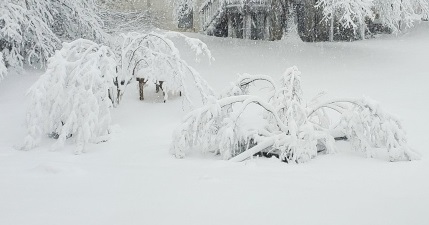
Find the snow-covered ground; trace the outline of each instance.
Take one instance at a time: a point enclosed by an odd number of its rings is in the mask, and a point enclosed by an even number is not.
[[[212,224],[386,224],[429,224],[429,153],[427,137],[429,130],[429,24],[425,22],[405,34],[349,43],[305,43],[288,40],[273,42],[249,41],[209,37],[193,34],[187,34],[199,38],[207,43],[216,59],[211,65],[204,60],[200,63],[191,63],[216,90],[220,91],[240,73],[265,74],[278,78],[286,68],[295,65],[302,71],[303,88],[308,99],[324,89],[333,97],[355,97],[368,96],[379,101],[385,108],[401,117],[408,133],[410,145],[422,154],[423,160],[392,163],[377,159],[366,159],[359,153],[351,152],[344,141],[337,144],[342,153],[320,156],[305,164],[286,164],[274,159],[255,159],[241,163],[227,162],[209,154],[192,153],[180,161],[168,153],[173,130],[184,115],[181,100],[177,97],[164,104],[161,97],[152,90],[146,91],[146,101],[139,102],[137,88],[128,90],[120,107],[113,110],[114,134],[109,142],[97,145],[91,145],[88,152],[78,156],[73,154],[73,145],[56,152],[49,152],[50,140],[46,139],[40,147],[27,152],[17,151],[13,147],[22,143],[25,133],[26,90],[34,83],[42,72],[30,70],[21,75],[10,75],[0,83],[0,225],[50,225],[185,224],[207,225]],[[191,61],[195,58],[189,52],[182,55]],[[184,49],[185,42],[177,41],[178,47]]]

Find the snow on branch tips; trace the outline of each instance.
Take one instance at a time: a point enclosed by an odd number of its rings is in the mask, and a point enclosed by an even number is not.
[[[62,49],[49,59],[47,70],[29,90],[28,95],[31,101],[27,115],[27,126],[28,134],[22,149],[27,150],[36,147],[42,137],[46,135],[56,139],[53,149],[61,148],[69,137],[78,145],[74,153],[78,154],[85,151],[87,143],[99,143],[107,140],[110,124],[110,109],[114,95],[114,80],[116,76],[116,62],[114,52],[108,47],[97,44],[89,40],[80,39],[69,43],[64,43]]]
[[[203,103],[207,101],[208,97],[214,95],[213,91],[195,69],[190,66],[180,56],[179,51],[168,37],[179,37],[184,39],[197,56],[201,54],[206,54],[209,59],[212,59],[211,54],[206,45],[198,39],[189,38],[183,35],[169,31],[166,35],[155,33],[138,33],[134,32],[121,35],[120,46],[120,64],[118,80],[114,82],[117,87],[117,97],[116,102],[119,103],[125,91],[128,84],[135,80],[139,81],[140,93],[140,100],[144,100],[144,96],[143,91],[145,86],[150,83],[157,85],[157,90],[162,89],[164,96],[164,103],[168,98],[170,93],[177,93],[184,96],[188,103],[193,106],[192,101],[189,91],[189,85],[196,88],[201,96]],[[190,84],[186,80],[192,80]]]
[[[366,99],[337,99],[320,102],[321,95],[308,102],[303,99],[300,73],[295,66],[286,70],[280,82],[276,82],[269,76],[260,76],[243,75],[218,99],[212,98],[206,105],[191,112],[186,116],[174,133],[171,151],[178,158],[184,157],[186,152],[192,149],[200,149],[204,152],[212,152],[232,161],[242,161],[256,154],[263,155],[275,155],[283,161],[299,163],[308,161],[320,154],[336,153],[335,140],[349,140],[355,150],[364,152],[369,157],[378,157],[387,158],[391,161],[410,160],[418,159],[419,155],[408,146],[406,136],[400,121],[390,114],[382,110],[376,102]],[[257,96],[251,93],[249,87],[257,82],[265,82],[271,87],[263,96]],[[341,117],[336,126],[333,122],[332,113],[328,113],[329,109],[337,113]],[[252,111],[262,112],[248,120],[244,115]],[[249,126],[252,122],[258,120],[263,121],[261,125]]]

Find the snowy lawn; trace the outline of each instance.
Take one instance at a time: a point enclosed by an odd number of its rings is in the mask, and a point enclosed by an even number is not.
[[[0,225],[63,225],[88,224],[92,225],[143,224],[256,224],[429,224],[429,151],[428,147],[429,119],[429,26],[427,22],[403,35],[349,43],[306,43],[291,41],[268,42],[225,39],[188,34],[201,39],[209,45],[216,60],[210,65],[204,60],[199,64],[191,63],[216,90],[220,91],[240,73],[265,74],[278,78],[286,68],[295,65],[301,70],[305,96],[309,99],[320,91],[327,91],[331,97],[355,97],[368,96],[380,102],[386,109],[402,118],[409,137],[409,144],[424,156],[420,161],[392,163],[377,159],[367,159],[360,153],[350,152],[348,144],[343,142],[336,143],[343,153],[320,156],[305,164],[286,164],[274,159],[259,158],[241,163],[226,162],[215,156],[196,153],[188,154],[185,159],[175,159],[169,152],[173,130],[184,115],[181,98],[175,96],[164,105],[161,94],[155,94],[155,86],[145,92],[146,101],[139,101],[137,86],[127,91],[119,108],[113,110],[114,134],[109,142],[90,146],[88,152],[77,156],[73,154],[74,146],[69,145],[57,152],[49,152],[51,140],[45,139],[40,147],[27,152],[14,150],[14,146],[21,144],[25,135],[26,90],[34,83],[42,72],[28,69],[23,75],[10,75],[0,83]],[[185,43],[177,41],[178,48],[184,48]],[[190,62],[193,56],[182,53]]]

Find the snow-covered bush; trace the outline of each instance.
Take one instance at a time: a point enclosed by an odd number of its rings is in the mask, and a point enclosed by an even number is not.
[[[366,30],[365,24],[368,19],[373,21],[376,19],[384,26],[389,28],[393,33],[397,33],[406,27],[411,27],[416,20],[420,20],[421,17],[428,14],[429,10],[429,2],[426,0],[321,0],[317,2],[316,7],[322,7],[325,20],[330,21],[331,30],[330,39],[333,40],[333,32],[334,20],[346,28],[351,28],[355,31],[359,28],[362,38],[364,38],[364,34]]]
[[[47,70],[31,88],[28,92],[31,102],[27,115],[27,126],[28,134],[22,149],[27,150],[35,147],[45,134],[58,139],[54,145],[54,149],[61,147],[68,138],[72,138],[77,145],[75,152],[78,154],[85,150],[85,146],[89,143],[97,143],[105,140],[109,132],[111,99],[113,92],[108,91],[114,88],[114,80],[116,76],[116,65],[115,56],[109,47],[97,44],[89,40],[81,39],[68,43],[64,43],[62,49],[49,59]]]
[[[7,73],[7,69],[3,59],[3,55],[1,51],[0,53],[0,81],[3,80]]]
[[[344,27],[356,29],[360,24],[358,23],[364,23],[366,17],[373,18],[373,9],[372,11],[373,3],[372,5],[373,0],[321,0],[317,2],[317,7],[321,7],[323,9],[323,13],[325,17],[330,19],[334,17],[338,18],[339,21]]]
[[[143,99],[142,87],[148,82],[162,86],[164,94],[164,100],[168,100],[168,92],[178,93],[182,93],[186,100],[192,105],[192,101],[188,94],[187,79],[192,79],[192,85],[198,89],[204,103],[209,96],[214,94],[204,79],[203,80],[197,71],[187,64],[181,57],[178,50],[170,38],[175,38],[179,37],[184,39],[191,49],[197,55],[205,54],[211,60],[212,58],[211,53],[205,44],[201,41],[197,39],[187,37],[179,33],[173,32],[169,32],[163,35],[154,32],[145,34],[132,32],[134,33],[121,34],[120,46],[120,64],[118,80],[116,82],[118,92],[117,101],[119,103],[122,96],[126,89],[127,85],[135,79],[139,79],[142,82],[140,99]]]
[[[225,94],[218,99],[212,99],[204,106],[189,113],[174,133],[171,151],[177,157],[184,157],[187,150],[195,148],[207,152],[213,152],[233,161],[242,161],[258,153],[278,155],[280,159],[286,162],[305,162],[317,156],[318,152],[332,153],[336,151],[334,146],[335,138],[350,140],[354,147],[367,153],[368,157],[373,157],[378,152],[386,151],[391,161],[406,160],[412,160],[420,157],[408,147],[403,127],[398,119],[380,109],[379,105],[371,101],[363,99],[340,99],[321,102],[316,98],[309,102],[304,101],[301,86],[300,72],[295,66],[287,70],[283,76],[279,86],[270,76],[257,76],[245,75],[240,77]],[[242,117],[249,110],[251,105],[259,106],[263,110],[262,119],[265,125],[252,127],[246,126],[250,122]],[[257,81],[265,81],[272,87],[265,98],[252,95],[249,91],[249,86]],[[330,117],[325,109],[331,109],[339,113],[342,119],[339,126],[332,126]],[[251,120],[258,120],[254,116]]]
[[[379,15],[379,19],[382,24],[390,29],[395,33],[399,32],[404,28],[413,26],[414,21],[420,20],[421,16],[428,14],[429,10],[429,0],[373,0],[375,12]]]
[[[76,0],[72,1],[66,0],[2,0],[0,3],[0,50],[5,56],[6,66],[21,68],[24,63],[32,64],[39,63],[44,64],[48,58],[52,56],[57,48],[61,45],[60,38],[69,39],[75,39],[81,37],[98,40],[102,39],[104,35],[102,28],[102,22],[98,17],[96,11],[96,0]]]
[[[373,6],[373,0],[321,0],[317,2],[316,7],[322,7],[325,20],[330,20],[330,41],[333,41],[334,23],[335,18],[344,28],[351,28],[355,32],[360,28],[362,38],[364,38],[365,30],[365,19],[374,19]]]

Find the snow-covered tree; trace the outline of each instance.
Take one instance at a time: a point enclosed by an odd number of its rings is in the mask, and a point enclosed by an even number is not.
[[[374,6],[375,12],[379,15],[379,19],[383,25],[391,29],[393,33],[398,33],[403,29],[407,27],[411,27],[414,21],[419,20],[423,15],[428,14],[429,10],[429,0],[374,0]]]
[[[270,76],[257,76],[245,75],[240,77],[225,94],[218,99],[213,98],[204,106],[189,113],[174,133],[171,151],[177,157],[183,157],[188,149],[200,149],[205,152],[213,152],[233,161],[242,161],[258,153],[278,155],[281,160],[288,162],[305,162],[317,156],[319,152],[331,153],[335,152],[334,142],[336,138],[346,139],[350,140],[355,148],[366,152],[369,157],[375,156],[377,152],[387,152],[390,161],[417,159],[419,156],[409,148],[402,125],[399,120],[382,110],[378,104],[364,99],[338,99],[321,102],[319,97],[309,102],[304,101],[301,86],[300,72],[295,66],[286,71],[281,80],[280,87]],[[252,95],[249,91],[249,85],[259,81],[267,82],[272,87],[268,92],[267,96],[263,97]],[[252,105],[259,106],[263,112],[261,118],[252,117],[252,121],[259,119],[265,122],[261,126],[250,126],[244,115],[249,111]],[[339,113],[342,119],[340,125],[334,127],[326,109],[330,109]]]
[[[173,16],[176,22],[177,22],[182,18],[187,17],[193,13],[194,8],[195,0],[169,0],[169,1],[173,6]]]
[[[74,153],[78,154],[85,150],[86,144],[104,141],[109,132],[110,120],[110,108],[112,104],[112,90],[114,86],[113,82],[116,76],[116,62],[114,52],[108,47],[83,39],[79,39],[70,43],[64,43],[62,49],[49,59],[47,70],[31,88],[28,92],[31,102],[27,115],[27,126],[28,134],[22,149],[27,150],[35,147],[45,134],[58,139],[53,146],[54,149],[60,148],[69,137],[78,145]]]
[[[26,59],[29,64],[40,61],[44,62],[53,54],[60,41],[58,37],[53,32],[49,23],[47,22],[53,23],[54,19],[48,11],[46,1],[28,1],[33,3],[31,6],[24,1],[6,0],[0,3],[0,51],[2,51],[5,56],[7,66],[12,67],[21,67]]]
[[[102,39],[105,35],[102,29],[102,22],[97,15],[96,10],[97,5],[95,0],[77,0],[73,1],[65,0],[2,0],[0,3],[0,50],[5,56],[6,66],[20,68],[25,63],[32,64],[39,63],[44,64],[49,57],[53,55],[55,51],[61,44],[60,39],[74,39],[82,37],[97,40]]]
[[[156,84],[161,87],[164,93],[164,100],[168,100],[168,92],[182,93],[186,100],[192,105],[192,101],[188,93],[188,86],[186,80],[191,79],[193,84],[199,91],[199,92],[204,103],[208,97],[214,93],[202,77],[199,75],[197,71],[190,66],[181,58],[178,50],[170,39],[179,37],[184,39],[191,49],[197,56],[204,54],[211,60],[212,58],[211,53],[205,43],[197,39],[187,37],[179,33],[173,32],[164,33],[164,35],[152,32],[147,34],[135,32],[121,35],[120,43],[120,64],[118,80],[116,82],[118,92],[117,101],[119,103],[122,96],[125,91],[128,84],[135,80],[139,80],[140,86],[140,99],[143,100],[143,88],[148,82]]]
[[[397,33],[406,27],[411,27],[416,20],[420,20],[421,17],[428,14],[429,10],[429,0],[321,0],[317,2],[316,7],[322,8],[325,20],[330,21],[330,39],[332,42],[335,23],[336,21],[345,28],[352,28],[355,32],[359,27],[361,36],[363,39],[364,37],[366,26],[365,27],[366,20],[373,20],[376,18],[385,26],[389,28],[393,33]]]
[[[317,2],[316,7],[320,7],[323,9],[323,13],[326,20],[330,22],[330,41],[333,41],[335,21],[336,20],[345,28],[350,28],[356,31],[360,28],[360,34],[362,39],[366,38],[365,37],[365,28],[366,30],[365,21],[367,19],[374,19],[373,6],[373,0],[321,0]]]

